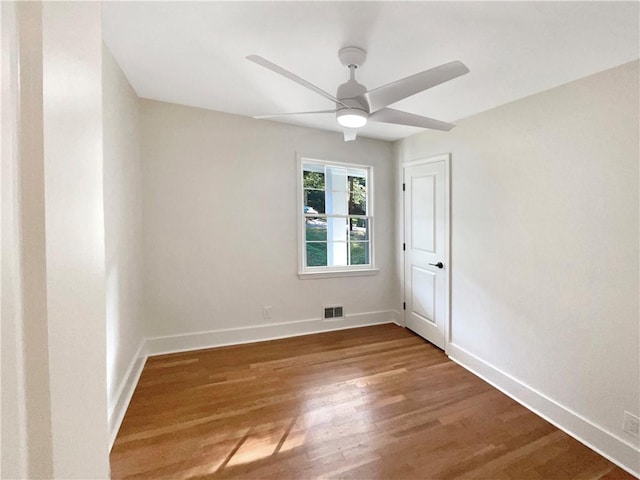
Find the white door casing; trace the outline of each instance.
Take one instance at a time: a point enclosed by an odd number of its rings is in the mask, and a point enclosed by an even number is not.
[[[404,197],[404,272],[405,326],[440,348],[445,350],[449,340],[449,233],[450,229],[449,208],[449,154],[409,163],[403,165]]]

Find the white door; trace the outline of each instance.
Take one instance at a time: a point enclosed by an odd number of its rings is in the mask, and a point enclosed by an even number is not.
[[[448,173],[448,154],[417,164],[413,163],[404,167],[404,223],[405,233],[404,270],[405,326],[440,348],[445,349],[445,336],[448,332],[448,267],[449,255],[448,240],[449,236]]]

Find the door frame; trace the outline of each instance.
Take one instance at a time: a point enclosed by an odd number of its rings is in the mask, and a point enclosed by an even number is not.
[[[444,162],[445,170],[445,177],[444,181],[445,189],[445,238],[444,259],[442,260],[445,265],[444,271],[445,277],[445,298],[444,339],[444,350],[447,355],[449,354],[449,346],[452,342],[451,335],[451,233],[451,164],[451,154],[447,153],[430,157],[422,158],[404,162],[401,163],[402,173],[402,181],[404,185],[406,181],[405,174],[406,168],[426,164],[440,162]],[[402,294],[403,302],[406,302],[406,252],[403,250],[402,259]],[[405,223],[406,203],[406,197],[404,191],[402,191],[402,238],[404,243],[406,243],[406,227]],[[403,324],[406,325],[406,310],[403,310]]]

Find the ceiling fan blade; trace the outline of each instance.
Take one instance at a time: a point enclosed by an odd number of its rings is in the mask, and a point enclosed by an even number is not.
[[[298,76],[258,55],[250,55],[245,58],[274,72],[307,88],[323,96],[328,99],[349,109],[350,107],[333,96],[316,86]]]
[[[460,61],[453,61],[434,68],[404,78],[366,92],[360,98],[368,103],[370,113],[376,112],[380,109],[425,90],[455,78],[461,75],[468,73],[469,69]]]
[[[343,127],[344,141],[346,142],[355,140],[357,135],[357,130],[358,129],[354,128]]]
[[[455,125],[445,122],[414,114],[388,108],[383,108],[370,115],[369,119],[380,122],[425,128],[444,131],[448,131],[455,127]]]
[[[259,119],[264,119],[278,117],[294,115],[318,114],[329,113],[335,113],[336,111],[335,109],[333,110],[312,111],[300,112],[282,113],[276,114],[272,114],[255,116],[252,118]]]

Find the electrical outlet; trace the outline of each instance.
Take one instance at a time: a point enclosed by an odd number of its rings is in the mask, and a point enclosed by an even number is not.
[[[271,319],[271,312],[272,306],[263,306],[263,319]]]
[[[640,438],[640,418],[634,415],[629,412],[625,411],[624,414],[623,426],[623,430],[629,434],[637,438]]]

